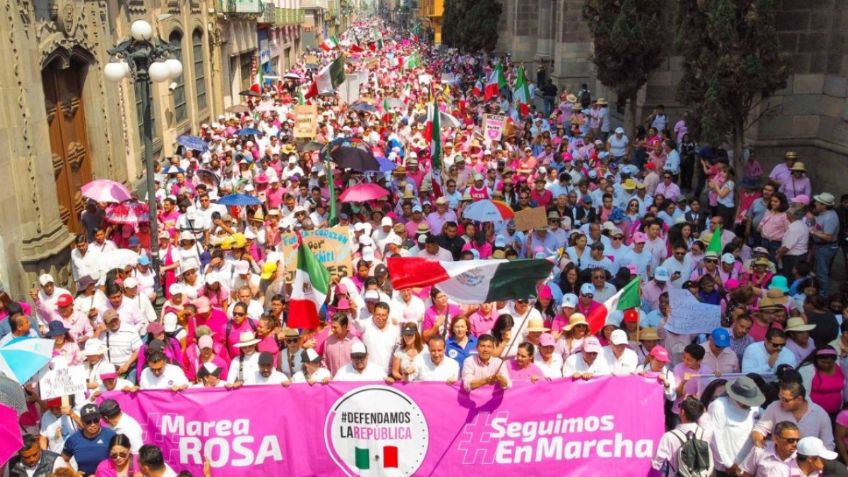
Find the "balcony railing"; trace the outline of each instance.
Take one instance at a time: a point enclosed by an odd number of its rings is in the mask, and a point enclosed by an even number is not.
[[[328,0],[301,0],[301,8],[307,9],[311,9],[320,8],[325,10],[328,9]]]
[[[261,15],[265,9],[263,3],[259,0],[217,0],[217,8],[219,13],[228,14]]]

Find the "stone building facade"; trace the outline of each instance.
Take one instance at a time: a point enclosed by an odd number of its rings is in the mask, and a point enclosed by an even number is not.
[[[790,58],[792,72],[786,88],[776,93],[767,106],[768,110],[759,122],[747,132],[746,142],[756,150],[761,162],[767,167],[779,160],[786,149],[798,150],[806,164],[817,190],[827,190],[837,194],[848,191],[831,171],[843,168],[848,157],[848,27],[848,3],[843,0],[779,0],[777,26],[781,45]],[[593,65],[589,59],[593,49],[591,35],[581,13],[585,0],[502,0],[503,10],[500,19],[498,52],[511,54],[515,62],[524,64],[528,72],[543,70],[561,89],[578,90],[582,82],[588,83],[595,96],[604,96],[614,104],[616,96],[594,79]],[[668,0],[666,31],[658,33],[667,37],[669,53],[637,97],[637,117],[646,117],[657,104],[663,104],[675,121],[685,109],[674,100],[676,86],[682,77],[682,62],[672,49],[672,29],[675,1]],[[613,111],[613,117],[620,121],[622,117]]]

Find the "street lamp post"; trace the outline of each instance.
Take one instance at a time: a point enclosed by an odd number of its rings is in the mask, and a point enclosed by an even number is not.
[[[143,20],[137,20],[131,24],[131,39],[123,41],[107,52],[111,55],[110,62],[104,66],[104,74],[109,81],[118,82],[126,78],[139,82],[142,108],[144,157],[151,240],[151,255],[154,272],[155,288],[161,290],[159,263],[157,208],[154,174],[152,115],[152,102],[150,98],[151,82],[161,83],[174,80],[182,74],[183,68],[180,61],[172,57],[171,47],[164,41],[154,37],[152,25]]]

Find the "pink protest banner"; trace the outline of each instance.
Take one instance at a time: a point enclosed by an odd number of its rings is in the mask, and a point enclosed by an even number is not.
[[[182,392],[156,391],[107,394],[119,402],[123,411],[138,420],[145,431],[145,441],[162,447],[170,467],[200,475],[204,455],[210,459],[214,475],[240,476],[352,476],[473,475],[485,472],[489,477],[501,475],[639,477],[650,475],[650,460],[663,431],[662,388],[653,379],[632,376],[601,378],[589,381],[562,380],[537,384],[519,383],[504,392],[487,386],[469,394],[442,383],[414,383],[389,386],[374,384],[334,383],[327,385],[255,386],[232,390],[220,388]]]

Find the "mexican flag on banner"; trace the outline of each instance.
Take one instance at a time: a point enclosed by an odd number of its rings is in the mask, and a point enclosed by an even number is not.
[[[338,39],[334,36],[332,36],[323,40],[319,46],[322,50],[326,51],[330,51],[338,47],[339,43]]]
[[[382,465],[377,467],[385,468],[399,468],[398,446],[382,446],[382,459],[380,459],[378,454],[376,462],[382,461]],[[355,465],[358,470],[367,470],[371,469],[371,464],[372,460],[370,448],[357,446],[355,449]]]
[[[530,111],[530,102],[532,101],[526,79],[525,71],[523,67],[519,67],[517,72],[517,76],[513,88],[513,99],[521,117],[527,117]]]
[[[289,328],[316,329],[319,325],[318,313],[325,301],[329,291],[330,275],[325,266],[321,264],[306,244],[301,241],[298,245],[297,256],[297,267],[292,285],[292,293],[289,304],[289,313],[288,324]]]
[[[323,92],[333,91],[345,81],[345,62],[344,55],[341,55],[331,63],[323,68],[315,77],[305,97],[307,99],[314,97]]]
[[[615,294],[604,302],[601,306],[590,312],[587,318],[590,328],[590,333],[595,334],[603,328],[610,313],[614,311],[621,311],[640,306],[641,302],[640,295],[640,280],[637,276]]]
[[[487,79],[484,89],[484,100],[488,100],[500,94],[501,88],[507,87],[507,83],[503,71],[502,63],[498,63]]]
[[[536,298],[538,282],[547,278],[553,267],[553,263],[544,259],[504,260],[469,260],[454,262],[435,261],[421,257],[390,257],[388,261],[388,269],[394,289],[434,286],[459,303],[483,303],[521,298]]]

